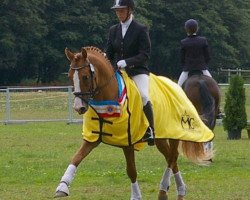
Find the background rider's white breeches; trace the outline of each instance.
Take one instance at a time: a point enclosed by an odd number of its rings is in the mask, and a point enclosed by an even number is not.
[[[188,72],[187,71],[183,71],[180,76],[178,81],[178,85],[181,86],[182,86],[185,81],[188,77]]]
[[[207,76],[212,77],[212,76],[208,70],[202,70],[203,74]]]
[[[188,73],[190,72],[184,71],[183,71],[180,76],[178,81],[178,85],[182,86],[183,84],[186,80],[188,77]],[[207,76],[212,77],[209,71],[207,70],[202,70],[202,73]]]

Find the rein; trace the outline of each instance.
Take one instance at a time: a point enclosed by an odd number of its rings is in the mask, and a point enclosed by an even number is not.
[[[109,85],[114,78],[115,78],[115,74],[117,70],[114,73],[107,81],[107,82],[102,85],[103,86],[98,87],[97,84],[95,77],[96,75],[94,67],[91,63],[87,65],[88,66],[83,65],[79,67],[70,67],[70,69],[74,70],[78,70],[87,67],[89,67],[91,72],[91,85],[89,89],[89,91],[85,92],[75,92],[73,93],[75,97],[78,97],[86,103],[87,103],[91,100],[93,100],[96,95],[100,93],[102,89]],[[90,97],[87,100],[83,97],[87,97],[85,96]],[[94,85],[96,85],[96,88],[94,88]]]

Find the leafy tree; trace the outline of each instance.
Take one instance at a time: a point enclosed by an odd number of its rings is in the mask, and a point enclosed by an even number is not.
[[[227,54],[227,59],[225,59],[225,65],[223,66],[234,68],[238,67],[243,68],[249,68],[250,60],[250,34],[249,36],[250,28],[250,3],[244,0],[240,0],[236,1],[232,0],[228,0],[221,4],[220,12],[223,23],[225,27],[227,27],[229,34],[225,41]]]
[[[0,84],[12,84],[20,82],[22,79],[32,77],[38,69],[33,67],[39,63],[39,45],[38,45],[41,39],[47,32],[45,21],[40,18],[40,12],[45,4],[44,0],[39,1],[31,0],[12,0],[10,1],[6,0],[0,3],[0,20],[1,18],[0,29],[2,30],[0,34],[0,60],[1,80]]]
[[[246,96],[245,95],[244,83],[243,78],[237,75],[233,77],[232,77],[230,81],[230,85],[228,90],[226,94],[225,109],[224,108],[226,116],[223,120],[223,123],[224,129],[228,131],[228,139],[240,139],[241,135],[240,134],[242,129],[246,128],[247,124],[247,117],[245,107]]]
[[[249,63],[249,38],[247,30],[250,28],[249,21],[249,8],[250,5],[241,1],[232,1],[223,0],[223,2],[205,0],[201,1],[195,0],[190,2],[183,0],[175,1],[149,0],[146,4],[144,0],[145,9],[149,12],[145,12],[152,21],[150,32],[152,43],[152,68],[155,72],[169,76],[173,78],[177,78],[180,72],[179,41],[186,36],[184,29],[184,22],[188,19],[193,18],[199,21],[200,29],[199,34],[206,36],[210,45],[212,54],[212,59],[209,66],[210,70],[217,71],[218,68],[223,67],[228,67],[241,66],[241,63]],[[233,26],[241,26],[237,30],[232,31]],[[227,21],[233,23],[234,24],[227,24]],[[229,7],[232,9],[227,9],[224,7]],[[238,19],[242,22],[237,23]]]
[[[61,73],[68,70],[67,63],[64,54],[64,49],[66,46],[74,50],[79,50],[81,46],[85,46],[92,45],[104,49],[106,44],[108,30],[111,25],[118,22],[114,12],[109,9],[114,1],[84,0],[18,0],[2,0],[0,6],[0,85],[17,84],[24,79],[37,79],[38,83],[47,83],[55,81]],[[237,67],[248,68],[250,63],[250,37],[249,33],[250,29],[250,4],[244,0],[224,0],[220,1],[196,0],[191,1],[181,0],[176,1],[170,0],[166,1],[160,0],[135,0],[136,5],[135,18],[149,27],[150,34],[152,45],[152,50],[150,67],[154,73],[164,75],[173,78],[178,78],[181,70],[179,51],[179,43],[186,35],[184,29],[184,22],[190,18],[194,18],[198,20],[200,25],[200,30],[199,34],[207,37],[212,50],[212,59],[210,65],[210,69],[215,71],[221,67]]]
[[[108,15],[100,12],[97,6],[91,5],[93,1],[87,0],[74,0],[70,1],[58,0],[50,0],[46,9],[46,13],[51,13],[48,15],[46,15],[46,20],[49,25],[49,31],[45,39],[46,41],[46,46],[44,46],[44,53],[45,58],[42,66],[40,66],[40,75],[42,82],[49,82],[53,80],[62,72],[68,70],[67,64],[67,60],[64,55],[64,48],[67,47],[71,48],[75,50],[79,50],[83,46],[91,45],[96,46],[102,46],[104,39],[103,35],[106,35],[105,29],[109,19]]]

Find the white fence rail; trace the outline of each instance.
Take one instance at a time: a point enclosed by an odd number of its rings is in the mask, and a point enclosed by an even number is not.
[[[17,88],[17,87],[2,89],[0,89],[0,122],[7,124],[13,123],[36,122],[61,121],[65,121],[68,123],[72,123],[82,121],[82,116],[78,115],[73,109],[73,101],[72,86],[59,86],[57,87],[21,87]]]
[[[14,87],[12,88],[0,89],[0,123],[10,124],[11,123],[39,122],[60,121],[64,121],[68,123],[82,122],[82,116],[78,115],[73,109],[73,101],[74,97],[72,93],[72,86],[60,86],[58,87]],[[250,84],[245,84],[244,86],[246,89],[246,109],[248,117],[248,121],[250,121]],[[221,105],[221,109],[223,110],[225,103],[225,94],[228,88],[229,84],[219,84],[221,91],[222,96]]]

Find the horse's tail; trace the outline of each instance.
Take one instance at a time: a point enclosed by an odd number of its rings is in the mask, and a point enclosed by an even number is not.
[[[183,140],[182,145],[180,145],[182,153],[190,160],[193,162],[200,164],[209,164],[212,160],[214,153],[212,142],[203,143],[203,142],[200,143],[196,142],[184,141]],[[199,82],[199,89],[201,105],[202,105],[202,109],[200,117],[205,124],[206,124],[212,131],[215,125],[215,116],[216,112],[215,107],[215,101],[204,80],[200,79]]]
[[[200,116],[202,120],[211,130],[214,128],[215,124],[215,116],[216,112],[215,107],[215,101],[204,80],[200,79],[199,82],[200,88],[199,88],[201,104],[202,106],[202,113]]]
[[[202,143],[204,142],[196,142],[186,141],[182,141],[179,146],[179,152],[183,154],[187,157],[190,161],[200,165],[207,165],[211,163],[214,155],[213,145],[212,142]]]

